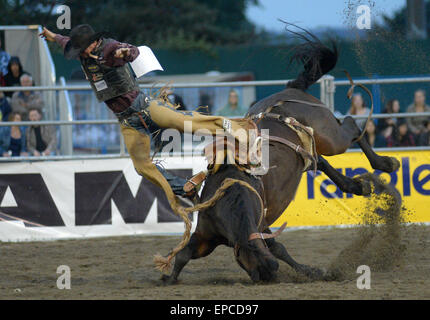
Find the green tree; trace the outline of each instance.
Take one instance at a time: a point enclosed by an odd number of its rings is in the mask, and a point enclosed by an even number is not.
[[[255,27],[246,17],[247,6],[258,5],[258,0],[113,0],[93,0],[89,1],[75,0],[54,1],[42,0],[0,0],[0,6],[2,10],[0,21],[2,25],[17,25],[42,24],[56,32],[68,34],[56,28],[56,20],[59,15],[54,11],[57,5],[64,4],[70,7],[71,13],[72,26],[84,23],[90,23],[96,31],[109,31],[112,36],[121,41],[137,44],[147,44],[155,48],[164,48],[184,50],[193,49],[209,50],[214,45],[232,45],[245,44],[252,41],[255,34]]]

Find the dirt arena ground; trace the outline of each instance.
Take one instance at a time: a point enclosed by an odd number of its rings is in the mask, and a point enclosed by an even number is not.
[[[208,257],[190,262],[185,268],[180,277],[180,284],[173,286],[164,286],[160,280],[160,274],[154,267],[152,260],[155,253],[166,253],[179,242],[179,237],[141,236],[48,242],[18,243],[0,243],[0,299],[7,299],[430,299],[430,227],[415,225],[402,228],[399,244],[402,248],[402,254],[394,259],[387,270],[371,271],[371,290],[358,290],[356,284],[358,275],[353,272],[342,280],[311,282],[298,276],[289,266],[281,261],[279,273],[279,284],[253,284],[246,273],[235,262],[231,248],[219,247]],[[352,229],[322,229],[290,231],[285,232],[279,237],[279,241],[286,245],[292,256],[299,262],[330,269],[330,265],[336,260],[340,253],[349,243],[354,242],[360,231],[359,227]],[[58,275],[56,271],[59,265],[68,265],[71,269],[71,290],[58,290],[56,284]]]

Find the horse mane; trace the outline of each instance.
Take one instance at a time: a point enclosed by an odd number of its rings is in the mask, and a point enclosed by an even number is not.
[[[296,79],[287,83],[287,88],[293,88],[305,91],[313,84],[318,81],[321,77],[331,71],[336,65],[338,58],[338,50],[334,40],[330,40],[332,48],[330,48],[322,43],[317,37],[308,31],[296,25],[280,20],[286,24],[286,30],[305,42],[295,46],[292,50],[293,54],[290,60],[289,66],[294,62],[304,65],[304,71],[300,73]],[[287,28],[290,26],[296,27],[304,32],[304,33],[295,32]]]

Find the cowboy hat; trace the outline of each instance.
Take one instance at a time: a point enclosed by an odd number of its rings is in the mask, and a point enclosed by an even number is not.
[[[64,55],[66,59],[77,59],[81,53],[85,51],[91,43],[101,38],[105,32],[100,32],[96,33],[90,25],[86,24],[82,24],[75,27],[71,30],[70,35],[70,39],[67,43],[64,49]]]

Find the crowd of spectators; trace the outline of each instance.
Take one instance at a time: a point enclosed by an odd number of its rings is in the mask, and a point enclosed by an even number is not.
[[[366,128],[365,137],[372,147],[403,147],[426,146],[430,146],[430,116],[418,116],[416,117],[395,117],[391,118],[375,119],[371,121]],[[426,92],[421,89],[415,91],[413,101],[406,109],[406,113],[413,113],[430,112],[430,108],[426,103]],[[398,99],[388,100],[383,113],[392,114],[396,114],[401,113],[401,107]],[[365,115],[369,113],[364,112],[361,114]]]
[[[55,127],[35,125],[27,126],[13,125],[13,126],[0,126],[0,157],[33,156],[46,156],[56,154],[57,142],[56,132]],[[0,91],[0,121],[8,121],[17,123],[23,121],[41,121],[43,116],[44,102],[41,93],[33,90],[26,91]],[[35,85],[32,76],[24,70],[19,57],[11,56],[1,48],[1,40],[0,43],[0,86],[19,87],[31,87]]]

